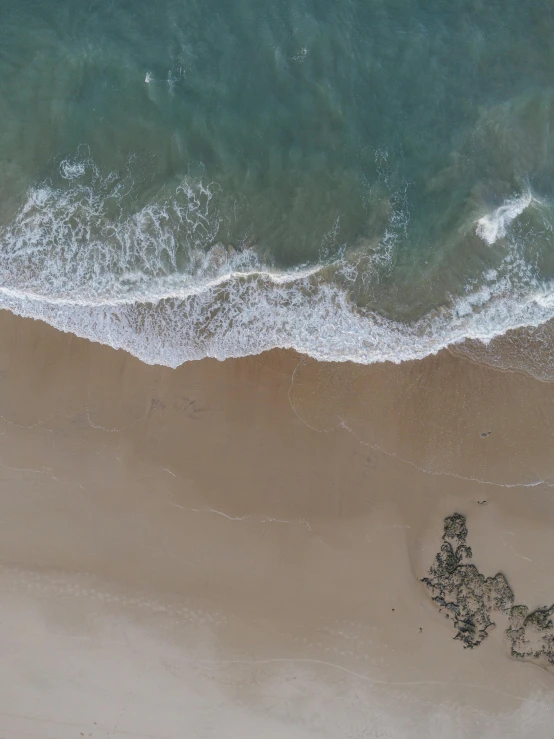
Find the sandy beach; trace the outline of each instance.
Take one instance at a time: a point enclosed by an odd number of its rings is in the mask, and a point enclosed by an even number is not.
[[[39,322],[1,312],[0,499],[0,735],[1,739],[99,737],[333,739],[466,737],[553,737],[554,673],[544,665],[511,657],[506,615],[499,614],[485,641],[467,650],[423,582],[441,546],[444,519],[454,513],[465,515],[474,564],[485,576],[504,575],[518,602],[534,609],[554,603],[553,494],[554,386],[523,374],[494,370],[446,352],[419,362],[391,365],[322,364],[283,350],[238,360],[189,362],[175,370],[141,363],[130,355],[65,334]]]

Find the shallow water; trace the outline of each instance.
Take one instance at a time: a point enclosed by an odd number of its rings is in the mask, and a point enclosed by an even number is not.
[[[208,355],[220,358],[255,353],[274,346],[293,347],[320,359],[370,362],[421,357],[466,338],[487,342],[511,328],[540,326],[554,316],[553,184],[554,98],[551,82],[554,5],[534,0],[524,5],[513,2],[377,0],[325,4],[301,0],[241,2],[167,0],[155,3],[102,0],[85,4],[62,0],[0,1],[0,305],[20,314],[40,317],[62,329],[131,351],[145,361],[172,365]],[[550,366],[550,349],[534,363]]]

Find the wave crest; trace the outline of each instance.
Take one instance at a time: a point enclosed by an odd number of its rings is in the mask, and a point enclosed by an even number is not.
[[[67,189],[46,184],[31,190],[25,204],[8,225],[0,230],[0,306],[20,315],[41,319],[62,330],[130,352],[145,362],[176,366],[188,360],[210,357],[221,359],[255,354],[277,347],[294,349],[322,361],[395,362],[418,359],[469,339],[484,345],[513,328],[539,326],[554,316],[554,285],[540,282],[512,243],[498,269],[485,271],[480,284],[469,287],[464,294],[413,322],[394,321],[358,305],[354,297],[359,284],[370,285],[391,248],[385,237],[382,249],[344,251],[336,260],[283,272],[267,266],[254,249],[236,250],[217,242],[221,219],[213,197],[218,187],[187,178],[170,194],[125,216],[123,203],[127,194],[127,183],[114,175],[102,179],[90,161],[67,160],[61,164],[60,177],[73,180]],[[525,192],[478,221],[477,231],[489,244],[506,235],[511,224],[534,199]]]
[[[518,196],[515,196],[506,200],[503,204],[491,213],[485,215],[478,219],[476,228],[476,232],[479,237],[489,245],[493,245],[499,240],[505,238],[510,224],[526,210],[534,199],[530,192],[526,192]]]

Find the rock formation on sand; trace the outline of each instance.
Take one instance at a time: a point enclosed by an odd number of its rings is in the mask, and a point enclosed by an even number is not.
[[[503,614],[509,618],[509,624],[506,633],[511,643],[511,653],[513,657],[533,661],[543,665],[554,666],[554,606],[535,609],[532,613],[526,605],[514,605],[514,594],[503,573],[498,573],[493,577],[484,577],[474,564],[468,562],[472,557],[472,551],[466,542],[468,531],[465,517],[457,512],[445,519],[441,548],[429,570],[429,575],[421,580],[430,591],[432,599],[453,623],[457,631],[455,638],[461,641],[465,648],[475,648],[487,637],[489,629],[495,625],[494,614]]]

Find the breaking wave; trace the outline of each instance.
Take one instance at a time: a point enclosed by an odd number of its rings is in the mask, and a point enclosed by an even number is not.
[[[519,196],[510,198],[499,207],[491,213],[485,215],[478,219],[476,230],[477,235],[490,245],[494,244],[499,240],[506,237],[509,226],[518,216],[520,216],[533,201],[533,197],[529,191]]]
[[[382,251],[344,253],[326,262],[283,271],[267,264],[253,248],[235,249],[217,241],[221,218],[214,201],[215,186],[185,179],[171,194],[126,216],[122,208],[127,186],[114,178],[101,179],[91,162],[65,161],[60,166],[60,178],[71,181],[69,188],[44,185],[31,190],[26,201],[6,227],[0,228],[0,306],[19,315],[44,320],[58,329],[130,352],[146,363],[177,366],[186,361],[206,357],[221,359],[257,354],[276,347],[291,348],[323,361],[396,362],[421,358],[468,339],[486,343],[514,328],[540,326],[554,316],[554,285],[539,280],[514,247],[509,245],[499,268],[485,272],[479,284],[469,286],[464,295],[412,322],[397,322],[356,304],[354,288],[363,270],[363,282],[370,282],[382,261]],[[476,234],[489,244],[507,236],[512,222],[532,203],[532,195],[521,195],[477,221]]]

